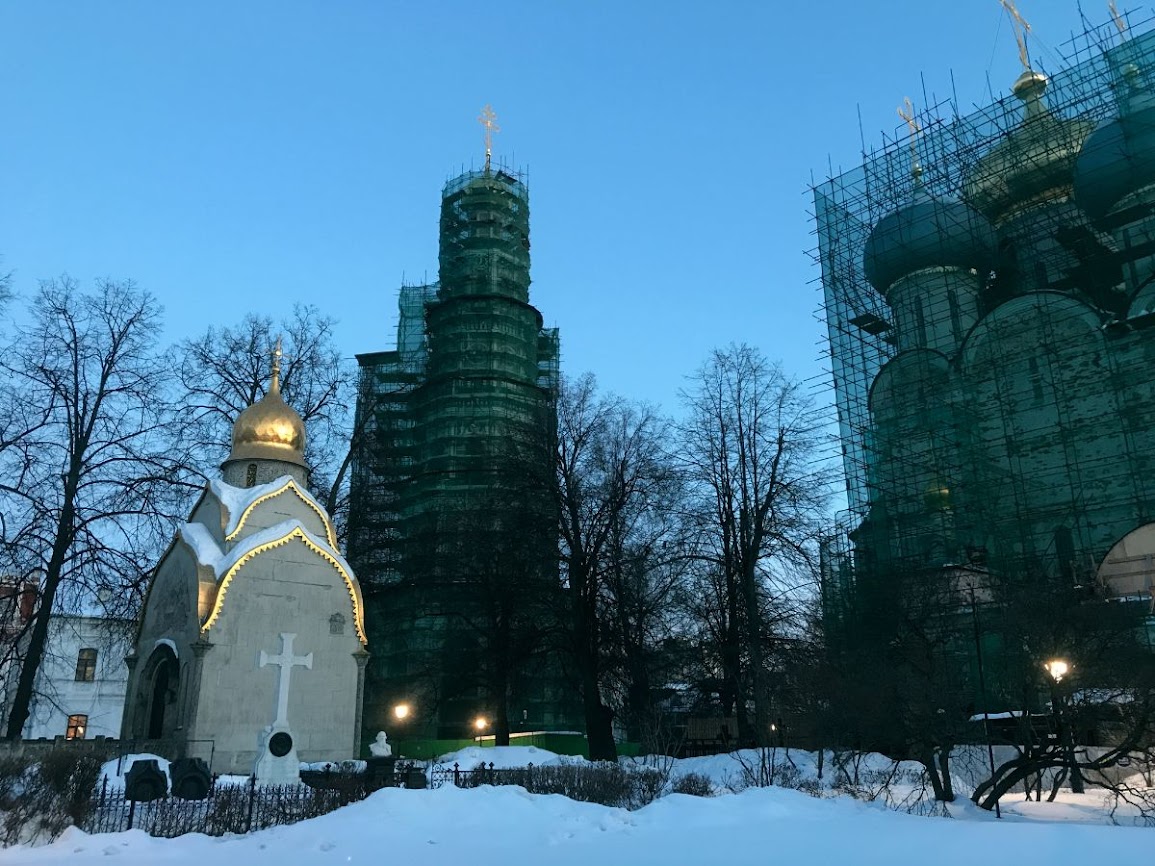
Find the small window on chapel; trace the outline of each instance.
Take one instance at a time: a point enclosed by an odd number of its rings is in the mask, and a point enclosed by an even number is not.
[[[75,671],[75,681],[80,682],[93,682],[95,678],[97,658],[97,650],[93,648],[84,648],[79,651]]]
[[[331,616],[329,621],[330,629],[330,633],[333,635],[340,635],[345,633],[345,625],[346,621],[344,616],[340,613],[336,613]]]
[[[86,735],[88,716],[85,714],[74,714],[68,716],[66,731],[66,740],[73,740],[84,739]]]
[[[250,488],[256,485],[257,475],[257,466],[254,462],[247,465],[246,474],[246,479],[245,486]]]

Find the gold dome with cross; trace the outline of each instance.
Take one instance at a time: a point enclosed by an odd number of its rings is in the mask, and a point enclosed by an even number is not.
[[[258,401],[241,412],[234,424],[232,434],[232,448],[228,461],[261,460],[276,460],[304,466],[305,427],[300,415],[285,402],[280,392],[280,365],[282,356],[281,341],[279,337],[273,355],[270,386],[266,394]]]

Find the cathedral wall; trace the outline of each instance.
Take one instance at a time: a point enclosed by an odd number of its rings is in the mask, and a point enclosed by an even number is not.
[[[259,667],[261,650],[273,657],[282,653],[281,632],[296,634],[292,646],[293,656],[313,655],[311,670],[301,666],[291,668],[287,719],[301,761],[343,760],[354,757],[357,718],[358,666],[353,654],[362,649],[355,630],[353,604],[341,575],[298,540],[262,553],[242,567],[228,587],[220,616],[204,637],[213,645],[205,655],[196,736],[215,737],[214,772],[248,773],[253,770],[260,734],[276,717],[279,666]]]
[[[987,316],[968,342],[964,360],[965,380],[977,423],[975,465],[984,502],[982,519],[1004,556],[1053,562],[1060,548],[1070,546],[1077,562],[1059,565],[1086,572],[1134,518],[1134,501],[1118,395],[1112,381],[1108,347],[1096,313],[1079,301],[1053,293],[1040,293],[1013,300]]]

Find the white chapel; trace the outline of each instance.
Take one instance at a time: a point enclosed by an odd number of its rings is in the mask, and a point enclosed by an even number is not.
[[[210,482],[158,566],[147,596],[135,645],[128,659],[130,671],[121,738],[157,741],[156,750],[205,758],[215,773],[256,773],[261,781],[284,782],[295,780],[298,761],[335,761],[359,756],[360,712],[367,656],[361,590],[353,573],[338,550],[333,523],[323,507],[306,489],[305,430],[301,418],[280,396],[278,344],[268,394],[238,416],[233,428],[231,453],[222,467],[223,480]]]

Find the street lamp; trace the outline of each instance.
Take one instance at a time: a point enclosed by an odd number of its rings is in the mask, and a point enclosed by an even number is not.
[[[1076,760],[1073,736],[1070,723],[1064,723],[1062,708],[1063,704],[1058,687],[1071,670],[1072,666],[1063,659],[1053,658],[1042,665],[1051,678],[1051,696],[1052,712],[1060,742],[1070,773],[1072,793],[1081,794],[1085,792],[1084,782]]]
[[[473,725],[477,733],[476,739],[480,746],[482,735],[483,733],[488,726],[488,720],[483,716],[479,716],[474,720]]]
[[[403,721],[409,717],[411,710],[410,704],[405,703],[401,703],[393,706],[393,714],[397,721]]]

